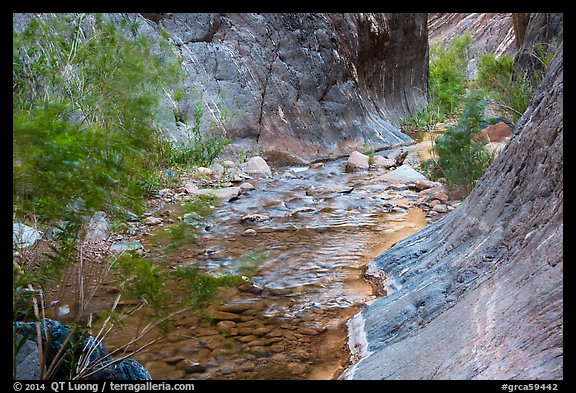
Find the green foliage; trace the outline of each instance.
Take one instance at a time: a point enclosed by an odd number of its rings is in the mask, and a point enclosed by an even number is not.
[[[170,52],[152,53],[150,44],[144,35],[137,36],[138,23],[123,21],[129,32],[118,29],[113,21],[106,21],[99,15],[80,14],[76,16],[58,14],[52,17],[43,16],[33,19],[24,32],[13,34],[13,87],[14,121],[13,134],[14,162],[13,183],[16,217],[30,211],[44,219],[62,218],[70,198],[80,198],[85,204],[88,211],[97,209],[110,210],[110,204],[123,206],[132,211],[142,212],[142,197],[150,192],[150,169],[168,159],[161,156],[167,151],[154,124],[154,118],[163,89],[178,82],[183,74],[178,61]]]
[[[183,146],[173,149],[170,159],[171,164],[176,165],[187,165],[208,166],[213,163],[214,159],[221,155],[223,149],[231,143],[230,139],[220,135],[219,131],[217,126],[218,122],[213,123],[211,128],[206,131],[202,131],[202,121],[203,111],[202,102],[198,101],[195,108],[193,124],[185,123],[187,132],[188,139]]]
[[[401,128],[403,132],[413,133],[422,130],[424,130],[435,125],[436,123],[443,122],[445,118],[443,113],[440,112],[438,107],[434,110],[431,104],[421,109],[412,117],[402,120],[401,124]]]
[[[514,57],[505,55],[497,56],[493,53],[489,53],[481,56],[477,64],[478,72],[476,82],[476,86],[483,91],[485,95],[495,102],[502,108],[504,113],[511,118],[513,122],[517,121],[528,106],[534,90],[529,81],[519,80],[513,80],[512,75],[513,75]]]
[[[120,289],[124,297],[129,300],[133,300],[147,304],[155,316],[166,316],[169,309],[168,304],[169,297],[166,288],[167,283],[166,268],[160,264],[132,253],[123,253],[117,259],[114,265],[114,271],[120,285]]]
[[[447,181],[447,185],[452,188],[462,188],[470,192],[479,178],[481,177],[489,163],[491,158],[484,148],[482,142],[476,142],[472,139],[487,124],[483,114],[486,101],[480,92],[474,92],[465,98],[463,111],[461,119],[457,125],[448,128],[443,136],[437,139],[433,150],[438,156],[438,160],[434,162],[436,167],[432,172],[437,175],[441,173]]]
[[[483,54],[479,57],[477,65],[477,79],[476,77],[477,86],[485,91],[489,95],[493,94],[495,99],[501,99],[510,81],[513,69],[514,61],[514,57],[509,55],[502,55],[497,57],[495,53],[489,53]]]
[[[195,242],[198,231],[197,227],[203,224],[206,218],[212,214],[213,210],[213,206],[216,200],[214,196],[208,195],[197,195],[193,200],[185,202],[182,206],[182,220],[175,223],[166,228],[164,232],[159,232],[154,235],[155,240],[160,241],[164,239],[168,239],[168,243],[165,247],[165,252],[171,252],[181,247],[182,245]]]
[[[468,33],[453,39],[448,46],[441,43],[434,45],[430,48],[429,89],[429,100],[432,108],[439,108],[436,112],[440,112],[446,115],[450,115],[455,113],[459,110],[461,100],[465,93],[468,80],[467,66],[468,62],[468,49],[472,40],[472,35]]]

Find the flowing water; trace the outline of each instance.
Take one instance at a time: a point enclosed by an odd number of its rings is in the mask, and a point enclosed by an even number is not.
[[[417,194],[402,184],[390,184],[377,179],[383,172],[372,171],[344,173],[345,160],[337,160],[315,169],[304,167],[275,167],[274,177],[248,180],[256,189],[243,194],[236,200],[221,204],[199,234],[198,241],[183,247],[173,257],[175,266],[193,264],[213,274],[236,272],[242,255],[259,252],[263,257],[253,277],[238,288],[223,288],[215,303],[200,313],[182,313],[177,318],[177,325],[167,338],[151,345],[133,357],[147,367],[154,379],[332,379],[347,365],[346,320],[360,310],[363,304],[375,297],[373,288],[363,277],[364,266],[372,259],[398,241],[425,226],[424,212],[412,206]],[[142,321],[136,317],[126,328],[110,335],[105,345],[111,349],[130,338],[134,331],[142,328]],[[270,218],[260,221],[240,220],[247,215],[264,215]],[[153,246],[143,241],[147,248]]]

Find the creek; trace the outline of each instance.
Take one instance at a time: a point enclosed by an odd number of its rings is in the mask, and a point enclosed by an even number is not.
[[[192,264],[214,275],[234,272],[241,257],[257,251],[264,256],[252,278],[237,288],[221,288],[215,302],[200,312],[182,313],[176,317],[176,326],[167,337],[151,345],[132,357],[148,369],[153,379],[334,379],[348,364],[348,352],[346,321],[360,310],[365,303],[380,295],[364,277],[364,268],[372,259],[397,242],[427,225],[424,212],[414,204],[418,193],[403,183],[392,184],[381,180],[382,171],[345,172],[346,159],[326,162],[318,168],[291,166],[273,168],[273,177],[249,179],[254,189],[240,195],[238,199],[220,204],[198,235],[198,241],[183,246],[171,256],[175,267]],[[127,320],[123,329],[116,330],[107,337],[106,346],[110,351],[129,340],[148,322],[136,317]],[[155,248],[149,235],[141,243],[154,254]],[[240,220],[248,215],[269,217],[261,221]],[[95,303],[110,304],[110,295],[94,299]],[[177,206],[165,206],[176,214]]]

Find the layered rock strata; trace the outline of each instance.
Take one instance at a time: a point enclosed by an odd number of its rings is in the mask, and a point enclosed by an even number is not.
[[[369,264],[369,272],[380,277],[388,295],[372,302],[349,322],[354,363],[344,374],[344,378],[361,379],[563,379],[563,55],[561,43],[546,75],[527,110],[520,120],[509,143],[487,171],[470,195],[449,215],[400,242]]]

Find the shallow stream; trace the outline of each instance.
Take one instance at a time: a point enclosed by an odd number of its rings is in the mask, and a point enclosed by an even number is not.
[[[185,246],[174,255],[174,263],[179,265],[194,264],[213,274],[234,272],[242,255],[260,251],[263,258],[254,276],[240,287],[223,289],[216,302],[200,314],[211,316],[202,320],[198,313],[180,314],[177,319],[177,326],[168,337],[150,346],[133,357],[149,370],[154,379],[333,379],[348,364],[345,322],[375,296],[373,288],[362,275],[367,263],[393,244],[427,225],[423,211],[412,205],[418,195],[404,184],[390,184],[377,179],[384,172],[372,171],[349,173],[344,172],[346,160],[336,160],[319,168],[297,167],[273,168],[273,177],[247,180],[256,188],[241,195],[238,199],[221,204],[199,234],[198,242]],[[110,350],[131,338],[136,330],[142,327],[142,321],[135,319],[122,330],[110,335],[105,344]],[[240,220],[247,215],[259,215],[263,221]],[[153,250],[153,245],[143,239],[144,246]]]

